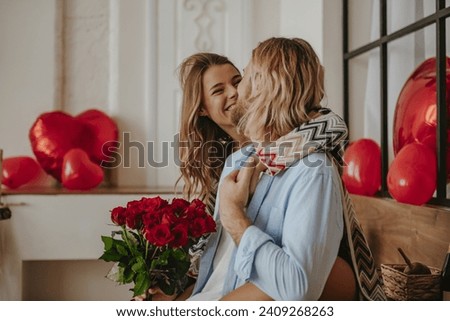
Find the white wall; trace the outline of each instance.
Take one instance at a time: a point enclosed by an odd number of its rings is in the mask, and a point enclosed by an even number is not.
[[[56,0],[39,0],[35,1],[21,0],[17,1],[7,0],[0,0],[0,146],[4,151],[4,158],[23,154],[30,155],[28,135],[29,128],[41,111],[54,109],[59,94],[58,71],[56,62],[58,58],[56,49],[57,45],[57,39],[55,32],[57,21],[56,17],[59,9]]]
[[[273,0],[253,0],[252,14],[252,42],[254,47],[261,41],[273,36],[298,37],[307,40],[315,50],[325,67],[325,87],[327,95],[323,103],[339,114],[343,116],[342,93],[343,88],[342,83],[343,72],[342,57],[342,0]]]
[[[91,108],[103,110],[117,122],[121,132],[130,132],[130,140],[145,143],[150,141],[160,148],[163,141],[172,141],[178,127],[179,103],[180,95],[175,70],[182,59],[193,52],[203,50],[195,44],[197,38],[209,33],[214,42],[208,50],[226,54],[242,69],[247,64],[252,49],[261,41],[272,36],[302,37],[313,45],[327,70],[326,79],[329,106],[341,112],[341,100],[340,0],[327,1],[287,0],[212,0],[205,2],[213,4],[206,10],[200,8],[201,0],[191,1],[192,8],[188,10],[184,1],[137,0],[133,1],[105,0],[0,0],[0,41],[2,48],[0,59],[1,72],[0,77],[0,146],[4,151],[4,157],[32,154],[28,137],[29,128],[41,113],[59,109],[74,115]],[[130,168],[121,167],[115,171],[115,181],[119,186],[148,187],[172,186],[178,175],[178,169],[170,162],[171,166],[156,170],[149,165],[139,169],[137,153],[130,152]],[[201,31],[194,20],[199,17],[211,20],[212,24],[208,32]],[[159,149],[154,159],[161,157]]]

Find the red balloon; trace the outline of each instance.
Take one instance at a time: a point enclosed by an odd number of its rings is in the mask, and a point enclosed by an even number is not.
[[[14,189],[26,184],[32,181],[38,177],[41,171],[39,164],[32,158],[27,156],[20,156],[16,157],[11,157],[3,159],[2,170],[2,184],[12,189]]]
[[[342,177],[344,183],[347,189],[350,193],[369,196],[373,195],[380,189],[381,183],[381,150],[378,144],[374,141],[370,139],[360,139],[348,145],[344,153],[343,157],[345,164]]]
[[[98,164],[108,160],[111,153],[111,148],[117,147],[118,141],[118,128],[116,123],[107,115],[99,110],[92,109],[84,112],[77,116],[76,118],[89,125],[90,125],[94,134],[91,144],[85,146],[87,152],[92,160]]]
[[[42,114],[37,119],[30,130],[29,136],[34,154],[43,169],[59,181],[61,181],[61,168],[64,155],[71,149],[77,147],[81,147],[89,143],[89,138],[93,136],[91,128],[79,120],[63,112],[57,111]]]
[[[387,178],[387,183],[389,192],[393,198],[400,202],[416,205],[421,205],[429,201],[433,194],[436,188],[436,180],[437,176],[436,163],[436,155],[433,149],[422,143],[411,143],[402,148],[395,158],[390,167]]]
[[[101,167],[91,161],[88,154],[83,149],[75,148],[66,153],[63,159],[62,170],[62,185],[67,188],[73,190],[86,190],[91,189],[99,185],[103,179],[103,171]]]
[[[397,102],[394,116],[393,137],[393,141],[394,153],[397,155],[405,145],[415,142],[421,142],[436,151],[436,129],[437,123],[436,86],[436,58],[430,58],[417,67],[407,80],[399,95]],[[450,58],[447,57],[446,64],[447,73],[446,76],[446,83],[447,93],[450,93]],[[450,147],[447,143],[447,177],[450,178]],[[447,94],[447,112],[450,116],[450,95]],[[450,129],[448,126],[447,133],[448,138],[450,135]]]
[[[59,111],[45,113],[39,116],[31,128],[29,134],[32,149],[39,163],[44,170],[61,182],[61,174],[63,158],[68,151],[74,148],[80,148],[87,152],[91,159],[98,164],[107,159],[113,153],[101,146],[107,147],[112,145],[111,141],[117,141],[118,137],[118,130],[116,125],[107,115],[100,111],[96,110],[89,110],[75,117]]]

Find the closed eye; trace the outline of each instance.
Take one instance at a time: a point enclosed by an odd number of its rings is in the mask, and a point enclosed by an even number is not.
[[[223,91],[223,89],[221,88],[219,89],[214,90],[211,94],[214,95],[221,94]]]
[[[242,77],[238,76],[240,77],[238,77],[233,80],[233,84],[236,88],[242,80]]]

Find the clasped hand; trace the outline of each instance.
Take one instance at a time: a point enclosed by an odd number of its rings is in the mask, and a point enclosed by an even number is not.
[[[257,160],[251,156],[240,170],[235,170],[224,178],[220,186],[220,194],[219,208],[220,218],[222,225],[231,236],[236,244],[238,245],[242,236],[247,228],[251,225],[251,220],[246,216],[245,209],[254,190],[260,174],[256,168]]]

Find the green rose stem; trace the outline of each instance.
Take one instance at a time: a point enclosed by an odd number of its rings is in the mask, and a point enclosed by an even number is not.
[[[124,238],[124,240],[131,252],[132,248],[131,245],[130,245],[127,233],[125,226],[121,226],[123,232]]]
[[[145,245],[146,243],[145,248],[145,260],[147,263],[148,254],[149,246],[149,242],[145,240]]]

